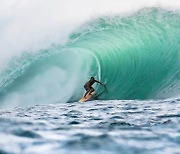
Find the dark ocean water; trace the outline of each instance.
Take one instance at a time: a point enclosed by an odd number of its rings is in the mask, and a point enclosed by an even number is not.
[[[67,154],[71,153],[84,154],[94,154],[92,153],[105,154],[119,153],[126,154],[139,154],[143,153],[150,154],[180,154],[180,99],[172,99],[174,100],[154,101],[92,101],[85,103],[69,103],[46,105],[37,105],[25,108],[19,107],[0,111],[0,153],[4,154],[9,153],[16,154],[25,153],[29,154],[40,153],[57,154],[55,153]]]

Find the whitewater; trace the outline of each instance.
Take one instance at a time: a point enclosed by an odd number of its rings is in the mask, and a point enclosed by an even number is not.
[[[180,107],[180,2],[176,0],[128,0],[124,1],[120,0],[78,0],[74,1],[70,0],[1,0],[0,5],[0,126],[0,153],[42,153],[46,152],[53,153],[173,153],[179,153],[180,137],[180,117],[179,113]],[[91,76],[106,84],[107,90],[102,85],[94,84],[95,94],[92,100],[80,105],[77,101],[82,97],[85,91],[83,87],[84,83],[88,81]]]

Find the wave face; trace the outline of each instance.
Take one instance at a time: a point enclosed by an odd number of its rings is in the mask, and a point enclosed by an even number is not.
[[[108,93],[102,86],[96,85],[95,88],[99,99],[107,100],[122,99],[163,99],[175,97],[179,97],[180,87],[180,20],[179,14],[172,11],[166,11],[162,9],[152,8],[146,8],[125,17],[116,15],[112,16],[102,16],[88,22],[77,29],[69,36],[68,43],[52,45],[49,48],[41,50],[35,53],[24,52],[20,57],[13,58],[6,69],[1,71],[0,84],[0,97],[2,106],[15,106],[24,104],[28,105],[45,103],[60,102],[66,102],[77,101],[84,93],[83,85],[91,76],[95,76],[99,80],[107,84]]]
[[[74,47],[78,47],[89,52],[93,53],[98,60],[98,64],[100,67],[100,79],[107,84],[110,93],[106,93],[101,97],[104,99],[151,99],[168,97],[166,91],[172,96],[175,94],[172,89],[177,92],[179,88],[178,84],[179,82],[180,61],[179,57],[180,51],[180,17],[170,12],[166,12],[156,9],[145,9],[129,17],[123,18],[116,17],[110,18],[101,18],[96,21],[91,23],[87,29],[82,32],[80,37],[70,46]],[[91,72],[94,72],[97,63],[93,62]],[[97,74],[91,73],[95,75]]]

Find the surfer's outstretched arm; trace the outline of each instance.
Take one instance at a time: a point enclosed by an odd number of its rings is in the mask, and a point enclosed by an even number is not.
[[[100,83],[98,84],[105,85],[99,81],[95,80],[95,82]]]

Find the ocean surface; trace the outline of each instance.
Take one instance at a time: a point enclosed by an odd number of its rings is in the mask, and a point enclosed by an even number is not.
[[[9,153],[17,154],[22,153],[32,154],[37,153],[46,153],[83,154],[85,153],[90,154],[98,153],[105,154],[137,154],[180,154],[180,99],[175,100],[161,101],[118,101],[114,100],[108,101],[92,101],[85,103],[63,103],[47,105],[37,105],[27,108],[17,107],[10,110],[5,110],[0,112],[0,153],[4,154]]]
[[[79,153],[121,153],[136,154],[145,153],[180,154],[180,149],[180,2],[176,0],[154,0],[147,2],[147,0],[102,0],[75,0],[1,0],[0,5],[0,153],[33,153]],[[105,84],[106,88],[97,84],[93,85],[95,89],[95,94],[91,100],[85,103],[77,103],[85,92],[83,86],[91,76]]]

